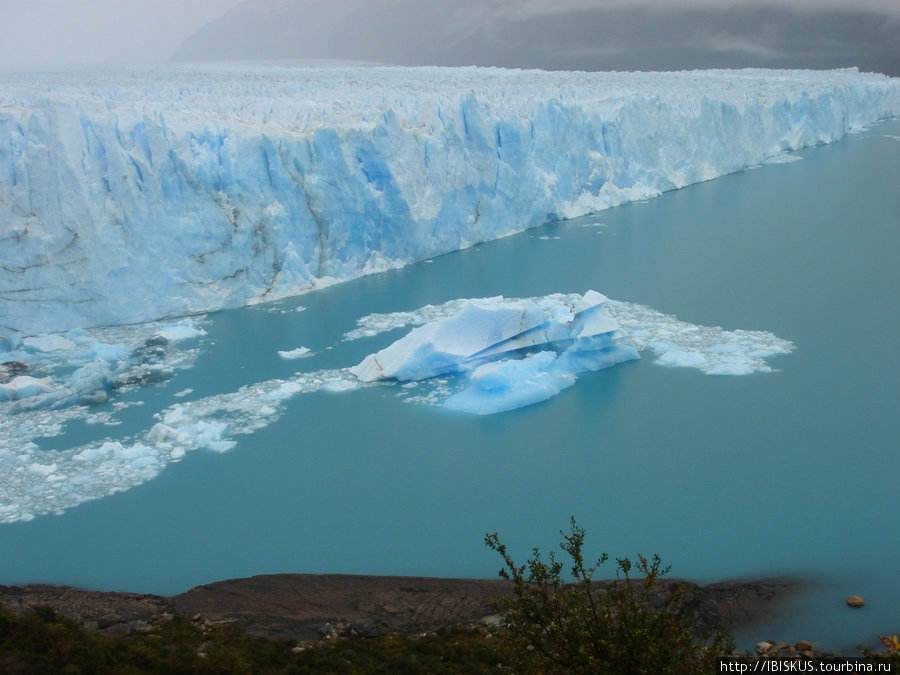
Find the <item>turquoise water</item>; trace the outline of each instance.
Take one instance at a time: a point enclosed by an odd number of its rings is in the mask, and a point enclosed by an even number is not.
[[[213,580],[273,572],[332,572],[492,578],[501,563],[483,544],[483,533],[496,531],[522,560],[534,545],[551,549],[573,514],[587,530],[589,548],[615,556],[659,553],[677,576],[706,581],[782,574],[811,583],[808,590],[783,609],[783,617],[744,638],[812,639],[845,650],[900,628],[900,540],[896,525],[900,471],[896,340],[900,327],[897,305],[900,234],[900,119],[835,144],[796,153],[800,161],[761,167],[574,221],[558,224],[268,306],[210,315],[196,364],[165,384],[124,395],[144,403],[121,412],[117,435],[148,428],[177,392],[192,389],[191,398],[231,392],[246,384],[313,370],[351,366],[404,333],[400,331],[349,342],[340,339],[365,314],[412,309],[461,297],[524,297],[595,289],[614,299],[641,303],[696,324],[769,331],[796,344],[795,352],[767,359],[778,372],[738,377],[716,377],[654,365],[652,356],[583,377],[549,402],[485,418],[400,401],[396,386],[294,396],[280,420],[238,441],[229,453],[193,452],[148,483],[53,516],[0,526],[0,583],[41,582],[170,594]],[[73,444],[110,430],[82,424],[70,428],[64,440]],[[316,352],[311,358],[288,362],[276,353],[303,345]],[[865,596],[869,606],[857,612],[843,606],[848,594]]]

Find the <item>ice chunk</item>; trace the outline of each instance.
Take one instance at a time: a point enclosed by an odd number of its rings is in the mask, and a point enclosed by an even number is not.
[[[653,350],[657,352],[658,356],[657,362],[661,365],[675,367],[688,367],[701,368],[707,365],[707,360],[703,355],[696,352],[684,351],[672,345],[664,343],[654,343],[650,345]]]
[[[126,346],[119,344],[113,345],[96,342],[92,342],[89,355],[93,359],[98,359],[108,363],[115,363],[126,359],[130,356],[130,351]]]
[[[463,369],[470,360],[540,324],[545,323],[544,313],[531,301],[504,302],[502,298],[490,298],[466,303],[459,312],[449,319],[430,323],[416,329],[384,350],[369,356],[357,366],[349,370],[362,381],[368,382],[380,379],[419,380]]]
[[[304,388],[302,384],[298,382],[286,382],[282,384],[275,390],[264,395],[264,400],[282,401],[304,391]]]
[[[369,382],[381,379],[420,380],[443,374],[471,370],[484,362],[497,359],[506,354],[522,353],[547,346],[566,347],[578,338],[585,338],[616,331],[616,322],[601,309],[606,296],[590,291],[578,300],[577,308],[558,302],[543,302],[541,307],[533,300],[506,300],[501,297],[467,301],[452,317],[433,321],[414,330],[388,347],[368,357],[350,371],[361,381]]]
[[[36,378],[31,376],[19,375],[8,382],[4,384],[0,384],[0,401],[9,400],[15,400],[39,395],[52,391],[52,385],[50,377],[40,378]]]
[[[26,349],[39,352],[49,352],[70,351],[76,348],[75,342],[59,335],[44,335],[23,338],[22,342]]]
[[[197,327],[189,318],[176,323],[162,326],[156,333],[156,336],[171,341],[176,341],[183,340],[205,335],[206,331]]]
[[[490,362],[476,368],[469,376],[469,385],[460,392],[450,397],[444,404],[448,408],[476,414],[488,414],[506,411],[534,404],[551,398],[565,388],[574,384],[576,377],[574,373],[557,368],[557,355],[553,352],[540,352],[521,359],[506,359],[496,362]]]
[[[467,378],[465,389],[447,399],[446,406],[454,409],[485,414],[513,409],[548,399],[575,382],[578,373],[610,367],[622,361],[639,358],[635,350],[617,344],[617,322],[603,309],[606,297],[594,291],[589,291],[582,296],[554,296],[533,300],[511,300],[496,298],[468,301],[452,316],[427,323],[375,354],[370,355],[351,371],[363,382],[384,379],[418,381],[449,373],[459,374]]]
[[[313,353],[311,349],[307,347],[299,347],[294,350],[278,351],[279,356],[285,359],[291,360],[296,359],[309,357],[313,355]]]
[[[38,463],[34,463],[28,466],[28,470],[42,476],[47,477],[53,474],[58,470],[58,466],[55,462],[48,465]]]
[[[359,383],[346,379],[342,378],[328,381],[324,383],[321,388],[322,391],[337,393],[350,391],[359,388]]]

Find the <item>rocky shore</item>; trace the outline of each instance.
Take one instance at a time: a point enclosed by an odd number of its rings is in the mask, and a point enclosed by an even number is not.
[[[19,614],[43,605],[82,624],[87,631],[110,635],[147,631],[179,615],[202,627],[235,626],[251,637],[305,641],[348,635],[369,637],[390,633],[419,633],[454,626],[490,625],[499,621],[492,603],[501,596],[513,594],[511,583],[501,580],[455,579],[345,575],[278,574],[228,580],[199,586],[175,597],[119,592],[102,592],[44,585],[17,587],[0,586],[0,603]],[[682,611],[694,613],[701,629],[732,630],[772,616],[781,600],[787,597],[795,585],[783,580],[714,583],[705,586],[678,580],[665,580],[658,582],[652,601],[663,605],[680,584],[684,589]]]

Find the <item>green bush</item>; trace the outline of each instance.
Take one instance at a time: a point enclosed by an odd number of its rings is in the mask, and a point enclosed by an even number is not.
[[[507,626],[501,636],[507,646],[509,662],[524,672],[619,673],[623,674],[712,673],[716,671],[716,658],[733,652],[734,640],[725,634],[698,635],[691,618],[677,612],[682,593],[679,589],[660,609],[651,605],[651,592],[657,580],[668,573],[669,567],[663,568],[659,556],[616,559],[616,580],[605,586],[593,580],[595,573],[609,559],[605,553],[591,566],[586,565],[583,552],[584,531],[572,517],[570,533],[561,532],[565,540],[560,546],[570,560],[572,582],[563,580],[564,564],[551,552],[546,562],[537,547],[525,565],[516,565],[497,533],[485,535],[485,544],[503,557],[504,565],[499,576],[514,582],[514,597],[502,599],[498,607]],[[635,571],[641,578],[631,579]]]
[[[861,646],[858,646],[859,651],[868,663],[877,664],[891,664],[893,673],[900,673],[900,637],[894,635],[892,636],[883,636],[879,637],[879,641],[884,645],[885,649],[883,652],[873,652]]]

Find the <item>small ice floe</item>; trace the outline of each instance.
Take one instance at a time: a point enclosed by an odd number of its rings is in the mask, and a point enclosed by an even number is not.
[[[293,360],[313,356],[314,353],[309,347],[302,346],[292,350],[278,351],[278,355],[282,358],[289,360]]]

